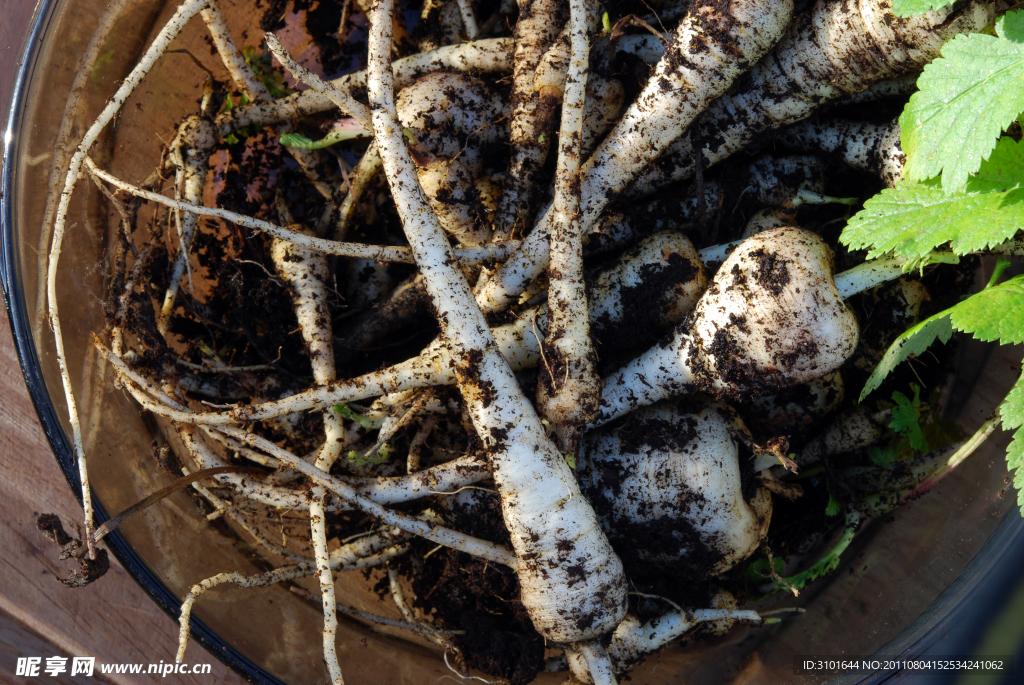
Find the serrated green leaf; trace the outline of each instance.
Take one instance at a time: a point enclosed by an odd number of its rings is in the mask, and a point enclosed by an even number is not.
[[[892,5],[892,11],[896,16],[903,17],[907,17],[924,14],[930,10],[943,8],[953,3],[953,0],[893,0]]]
[[[899,451],[899,445],[894,444],[882,447],[874,446],[870,447],[868,451],[869,457],[875,465],[884,468],[890,466],[897,458]]]
[[[864,209],[851,218],[841,237],[840,241],[854,249],[869,249],[868,260],[893,252],[896,256],[908,259],[922,259],[933,249],[948,243],[956,254],[964,254],[1003,243],[1024,226],[1024,187],[1001,192],[965,192],[947,196],[941,189],[902,181],[896,188],[886,189],[865,203]]]
[[[999,412],[1003,428],[1008,430],[1018,428],[1024,425],[1024,375],[1016,381],[1013,387],[1003,400],[999,408]]]
[[[1022,517],[1024,514],[1024,467],[1024,427],[1016,431],[1012,441],[1008,447],[1006,456],[1008,469],[1011,472],[1015,472],[1013,482],[1014,486],[1018,493],[1017,503],[1020,508]]]
[[[937,314],[917,324],[896,338],[868,379],[859,398],[861,402],[875,389],[879,386],[895,367],[912,355],[916,356],[921,354],[937,339],[944,343],[948,342],[953,332],[948,310]]]
[[[949,310],[953,329],[970,333],[977,339],[989,342],[998,340],[1003,344],[1016,344],[1024,342],[1024,276],[1018,276],[981,291],[953,307]]]
[[[912,449],[919,451],[926,451],[927,447],[919,421],[919,414],[920,400],[919,396],[920,386],[913,385],[915,399],[911,400],[901,392],[895,391],[892,396],[896,404],[892,411],[889,427],[896,432],[904,435]]]
[[[981,166],[977,174],[971,177],[968,182],[966,188],[967,192],[1001,192],[1024,186],[1024,141],[1018,142],[1009,137],[1003,137],[998,140],[996,146],[991,155]]]
[[[289,147],[300,149],[312,150],[321,149],[337,143],[363,136],[369,135],[368,131],[362,130],[347,129],[330,131],[324,138],[314,141],[298,133],[288,133],[281,136],[279,140],[280,144]]]
[[[902,147],[908,157],[903,176],[912,181],[920,181],[940,175],[944,192],[953,193],[964,188],[970,175],[978,170],[983,159],[988,157],[1001,133],[1024,109],[1024,44],[1019,42],[1024,35],[1024,12],[1009,12],[996,23],[997,36],[978,34],[957,36],[943,47],[940,58],[927,65],[918,81],[919,91],[913,95],[900,118]]]

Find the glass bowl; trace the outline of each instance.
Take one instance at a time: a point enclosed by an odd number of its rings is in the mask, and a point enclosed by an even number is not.
[[[867,525],[844,555],[840,571],[809,586],[799,599],[778,598],[773,605],[801,605],[807,612],[772,626],[738,628],[719,639],[671,647],[631,672],[635,683],[880,682],[888,673],[808,676],[794,673],[794,655],[939,655],[948,645],[940,640],[990,581],[1013,563],[1024,549],[1024,527],[1006,478],[1004,451],[1009,436],[998,432],[967,462],[927,496]],[[1,205],[3,286],[16,343],[29,390],[57,460],[77,496],[80,490],[51,333],[40,313],[45,198],[68,93],[80,59],[107,4],[96,0],[41,0],[18,77],[6,129]],[[71,206],[58,286],[69,367],[76,389],[97,509],[102,520],[107,512],[118,512],[171,481],[153,460],[153,439],[161,429],[110,383],[112,371],[91,352],[90,335],[103,329],[102,293],[107,250],[116,224],[94,185],[81,179]],[[217,589],[196,603],[192,637],[245,677],[257,683],[306,683],[324,681],[319,609],[281,585],[255,590]],[[130,520],[105,541],[117,559],[171,617],[177,617],[181,599],[194,582],[219,572],[235,570],[251,575],[268,566],[206,519],[185,493],[180,492]],[[140,181],[178,120],[195,108],[202,76],[185,53],[165,56],[126,106],[117,123],[104,132],[93,151],[123,178]],[[437,650],[399,634],[383,634],[340,616],[339,655],[348,683],[433,682],[447,672]],[[108,39],[72,113],[72,139],[76,142],[174,8],[174,2],[130,1]],[[1014,381],[1019,352],[962,341],[947,407],[969,431],[979,426]],[[375,600],[360,572],[340,574],[339,600],[374,610]],[[175,43],[213,65],[200,21],[194,19]],[[259,30],[243,3],[222,4],[234,32]],[[541,673],[537,683],[560,683],[564,675]],[[153,647],[173,653],[174,645]]]

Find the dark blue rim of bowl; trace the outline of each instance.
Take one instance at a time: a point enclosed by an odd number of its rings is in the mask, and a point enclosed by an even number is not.
[[[17,351],[29,393],[53,453],[75,497],[81,502],[81,488],[72,447],[63,429],[41,372],[37,351],[32,340],[29,316],[18,276],[18,263],[13,221],[13,208],[16,202],[15,181],[18,146],[27,95],[44,35],[51,23],[59,0],[40,0],[35,10],[13,89],[4,138],[2,184],[0,188],[0,279]],[[180,614],[180,601],[143,562],[118,531],[105,537],[106,546],[133,578],[165,613],[176,621]],[[262,685],[285,685],[226,643],[204,623],[193,618],[191,636],[211,654],[250,682]],[[109,517],[94,494],[98,521],[104,521]]]
[[[25,101],[43,37],[59,0],[39,0],[25,45],[12,95],[4,139],[2,182],[0,186],[0,279],[18,355],[31,398],[55,457],[76,498],[81,502],[81,490],[73,451],[58,417],[41,372],[37,352],[32,340],[28,313],[17,276],[18,268],[13,227],[14,181],[17,148]],[[983,594],[981,579],[999,575],[1003,586],[1019,577],[1013,570],[1021,567],[1024,560],[1024,520],[1011,512],[959,576],[915,621],[879,650],[880,655],[911,657],[936,653],[942,641],[966,615]],[[143,562],[117,531],[105,537],[106,545],[130,575],[169,616],[176,620],[180,614],[180,602]],[[228,645],[201,621],[192,618],[192,637],[210,653],[249,681],[261,685],[285,685]],[[834,685],[880,684],[899,676],[899,672],[883,672],[865,676],[861,674],[835,679]],[[95,496],[97,518],[102,522],[109,517]]]

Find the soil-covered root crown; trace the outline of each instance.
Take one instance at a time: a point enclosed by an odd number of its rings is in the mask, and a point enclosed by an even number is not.
[[[684,363],[691,369],[697,387],[720,396],[735,397],[748,393],[763,394],[820,377],[839,367],[856,349],[859,331],[857,320],[840,295],[833,280],[831,251],[817,235],[799,228],[785,227],[765,231],[744,241],[724,262],[712,284],[690,317],[692,324],[682,351]]]
[[[693,406],[686,400],[679,402],[663,402],[635,412],[624,427],[597,431],[587,436],[584,458],[585,470],[581,478],[584,491],[591,500],[616,549],[632,572],[652,566],[699,579],[724,572],[757,549],[767,532],[772,510],[771,494],[758,487],[745,493],[741,476],[740,446],[733,433],[737,423],[732,412],[723,405]]]

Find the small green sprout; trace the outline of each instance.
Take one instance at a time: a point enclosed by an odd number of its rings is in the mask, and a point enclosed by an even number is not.
[[[353,411],[345,404],[338,405],[334,405],[332,409],[344,418],[357,423],[363,427],[369,429],[374,427],[374,424],[372,420]]]
[[[833,493],[829,493],[829,500],[825,510],[826,516],[833,517],[840,513],[842,506],[840,500]]]

